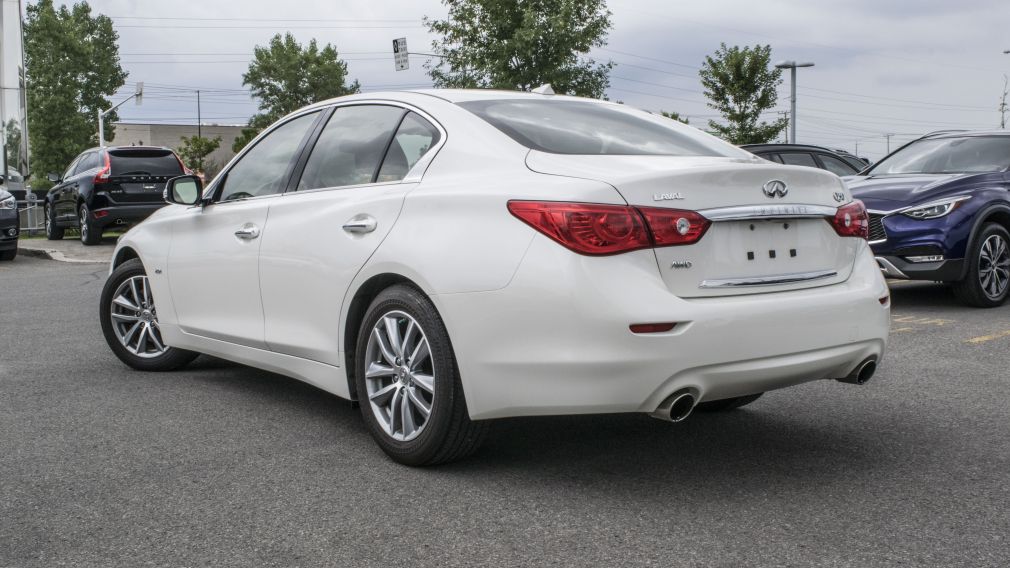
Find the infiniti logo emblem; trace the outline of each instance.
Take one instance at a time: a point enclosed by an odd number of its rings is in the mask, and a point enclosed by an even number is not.
[[[763,190],[766,196],[770,198],[780,197],[783,198],[788,194],[788,188],[785,182],[776,179],[766,182],[763,186]]]

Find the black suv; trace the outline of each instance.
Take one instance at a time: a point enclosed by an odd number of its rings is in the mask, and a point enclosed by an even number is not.
[[[19,223],[19,218],[15,198],[12,194],[7,191],[3,185],[0,185],[0,260],[7,261],[12,260],[16,257],[18,249]]]
[[[104,230],[111,226],[125,226],[140,222],[164,205],[163,190],[168,179],[188,173],[181,160],[171,149],[159,147],[122,146],[89,149],[81,153],[68,167],[63,175],[49,174],[49,179],[56,184],[47,194],[45,202],[46,235],[49,240],[62,239],[66,228],[79,228],[82,242],[87,245],[99,244]]]
[[[795,165],[813,167],[829,171],[839,176],[854,175],[867,168],[868,164],[861,159],[851,154],[837,151],[818,146],[798,144],[747,144],[740,147],[767,160],[788,165]]]

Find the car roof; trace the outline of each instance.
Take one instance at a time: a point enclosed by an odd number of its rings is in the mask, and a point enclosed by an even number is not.
[[[337,102],[360,100],[388,100],[408,103],[415,102],[418,95],[433,97],[447,102],[454,103],[483,100],[520,99],[537,100],[563,100],[588,102],[606,105],[612,105],[617,103],[595,99],[557,94],[549,95],[529,92],[489,89],[443,89],[429,88],[392,91],[376,91],[343,96],[318,102],[299,110],[292,114],[315,108],[324,107]]]
[[[948,130],[933,132],[925,135],[920,138],[929,138],[933,139],[938,138],[951,138],[966,137],[989,136],[1006,136],[1010,135],[1010,130],[988,129],[990,130]]]
[[[801,144],[771,143],[765,143],[763,144],[746,144],[738,146],[749,151],[760,150],[814,150],[821,151],[833,154],[841,152],[826,147],[813,145]]]

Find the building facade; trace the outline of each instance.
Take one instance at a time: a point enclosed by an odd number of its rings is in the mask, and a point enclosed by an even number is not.
[[[194,124],[189,125],[146,123],[121,123],[115,123],[114,137],[109,144],[115,146],[144,145],[170,147],[174,149],[179,146],[183,137],[189,138],[198,134],[198,127]],[[232,145],[236,137],[240,135],[244,126],[230,125],[202,125],[199,130],[203,137],[212,139],[221,136],[221,145],[206,159],[214,163],[207,165],[208,174],[217,173],[234,155]]]

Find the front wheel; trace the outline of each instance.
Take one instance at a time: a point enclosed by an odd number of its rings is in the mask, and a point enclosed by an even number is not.
[[[62,240],[64,237],[65,229],[57,226],[54,217],[54,212],[52,206],[48,203],[44,206],[45,228],[45,232],[47,240]]]
[[[992,222],[983,227],[970,251],[968,273],[965,279],[954,283],[953,288],[954,294],[961,302],[972,306],[986,308],[997,307],[1003,304],[1007,299],[1010,288],[1010,233],[1002,226]]]
[[[445,327],[433,304],[424,294],[410,286],[396,285],[381,292],[371,304],[360,327],[355,354],[355,379],[362,415],[373,437],[384,452],[397,462],[408,465],[432,465],[461,459],[477,449],[487,434],[487,423],[470,421],[451,344]]]
[[[79,211],[79,218],[80,238],[82,243],[86,245],[96,245],[101,242],[102,234],[101,229],[93,224],[90,220],[90,213],[86,204],[81,204]]]
[[[144,371],[170,371],[183,367],[197,357],[197,353],[167,346],[163,341],[154,300],[148,277],[140,260],[132,259],[116,268],[105,283],[101,297],[100,314],[101,326],[107,343],[118,358],[132,368]]]

